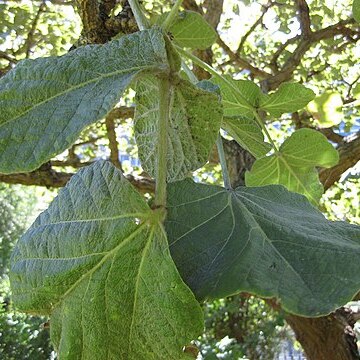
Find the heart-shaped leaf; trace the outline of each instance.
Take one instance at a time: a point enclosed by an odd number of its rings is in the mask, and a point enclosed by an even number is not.
[[[353,0],[352,10],[354,19],[359,23],[360,23],[360,0]]]
[[[216,31],[206,21],[199,13],[191,11],[181,11],[175,18],[169,28],[169,31],[173,39],[179,46],[183,47],[187,47],[193,49],[205,49],[211,46],[215,41],[217,37]],[[160,18],[165,20],[167,13]]]
[[[318,316],[326,314],[349,301],[360,289],[360,275],[358,269],[358,261],[360,254],[360,227],[341,222],[330,222],[302,196],[288,191],[284,187],[277,185],[255,188],[241,187],[233,191],[228,191],[220,187],[197,184],[188,180],[169,185],[166,227],[172,256],[183,278],[199,299],[220,298],[243,291],[253,293],[263,297],[276,297],[286,311],[304,316]]]
[[[216,93],[203,90],[187,81],[179,78],[171,86],[171,96],[169,113],[168,140],[167,181],[174,181],[183,178],[206,163],[220,128],[222,117],[222,107],[219,97]],[[150,175],[155,176],[157,153],[159,114],[159,80],[149,76],[138,81],[136,88],[135,134],[142,166]]]
[[[152,29],[129,35],[103,45],[84,46],[61,57],[53,57],[22,61],[14,69],[0,79],[0,172],[5,173],[29,171],[33,170],[49,159],[65,150],[75,141],[82,130],[91,123],[101,119],[112,109],[135,76],[144,71],[160,70],[168,67],[167,55],[163,36],[160,30]]]
[[[203,325],[200,307],[191,292],[182,281],[170,256],[166,236],[161,223],[162,211],[152,211],[141,196],[114,166],[107,162],[97,162],[92,166],[81,170],[70,181],[46,211],[40,215],[32,226],[18,242],[12,257],[11,280],[14,302],[23,311],[40,314],[50,314],[51,337],[59,354],[60,359],[127,359],[131,360],[164,359],[186,359],[181,348],[201,333]]]
[[[260,186],[272,184],[281,184],[287,187],[291,191],[297,192],[303,194],[316,206],[323,193],[323,188],[319,180],[318,174],[315,168],[317,166],[328,168],[336,165],[339,159],[338,151],[329,143],[324,135],[314,130],[304,128],[294,132],[281,146],[278,152],[266,157],[256,160],[250,172],[245,173],[246,186]]]

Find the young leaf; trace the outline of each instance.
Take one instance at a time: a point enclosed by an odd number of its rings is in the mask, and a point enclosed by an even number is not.
[[[131,360],[146,359],[185,359],[181,348],[201,333],[203,327],[201,309],[191,292],[182,281],[170,256],[166,237],[158,213],[152,211],[141,196],[114,166],[107,162],[97,162],[92,166],[82,169],[70,181],[46,211],[40,215],[32,226],[19,241],[12,256],[11,281],[14,301],[18,308],[26,312],[51,315],[50,321],[51,337],[59,354],[60,359],[127,359]]]
[[[352,10],[354,19],[356,20],[356,22],[360,23],[360,0],[353,0]]]
[[[175,181],[183,178],[206,163],[219,131],[222,118],[222,107],[218,95],[201,89],[184,80],[178,79],[172,86],[171,95],[170,122],[168,130],[168,142],[167,177],[168,181]],[[136,88],[135,135],[139,150],[139,157],[143,167],[150,175],[154,176],[157,147],[159,97],[158,80],[149,76],[138,81]]]
[[[233,80],[230,76],[226,76],[222,79],[212,78],[211,81],[220,87],[222,96],[222,101],[224,108],[224,118],[222,124],[222,128],[228,132],[240,145],[251,153],[256,157],[261,157],[267,154],[271,148],[270,144],[264,142],[264,137],[261,129],[254,119],[254,110],[257,106],[261,98],[266,97],[257,85],[251,81],[243,80]]]
[[[135,76],[141,72],[167,68],[168,64],[163,35],[158,29],[152,29],[126,36],[103,45],[84,46],[61,57],[53,57],[22,61],[14,69],[0,79],[0,172],[5,173],[28,171],[34,170],[55,155],[60,153],[71,145],[86,126],[102,118],[112,109]]]
[[[215,41],[217,37],[217,33],[205,20],[199,13],[191,11],[181,11],[176,17],[170,26],[169,31],[172,35],[173,39],[179,46],[194,49],[205,49],[211,46]]]
[[[360,227],[341,222],[330,222],[302,196],[288,191],[282,186],[275,185],[258,188],[241,187],[233,191],[228,191],[220,187],[197,184],[188,179],[181,182],[170,184],[168,194],[168,215],[165,223],[172,256],[184,280],[194,292],[199,300],[221,298],[244,291],[264,297],[276,297],[281,303],[284,310],[303,316],[318,316],[327,314],[351,300],[360,288],[360,275],[358,269],[358,261],[360,254]]]
[[[227,131],[229,135],[233,137],[242,147],[250,152],[254,157],[259,158],[263,157],[271,150],[272,146],[264,141],[264,137],[261,129],[257,123],[253,120],[239,118],[225,117],[222,123],[222,128]]]
[[[259,107],[263,110],[267,111],[271,115],[277,117],[284,113],[289,113],[294,112],[305,107],[309,102],[315,98],[315,94],[312,90],[307,88],[301,84],[297,83],[282,83],[276,92],[267,97],[262,97],[260,100]]]
[[[266,96],[256,84],[251,81],[245,80],[234,80],[229,76],[225,76],[222,78],[214,77],[210,80],[221,88],[222,100],[224,108],[224,117],[239,117],[253,119],[254,117],[254,110],[258,105],[261,98]]]
[[[263,158],[256,160],[250,172],[245,173],[246,186],[260,186],[272,184],[281,184],[287,187],[291,191],[297,192],[304,195],[316,206],[323,192],[323,188],[318,178],[318,174],[315,168],[317,166],[328,168],[336,165],[339,159],[338,153],[322,134],[314,130],[304,128],[296,131],[281,145],[279,152]]]
[[[343,105],[342,99],[339,93],[326,91],[322,94],[309,103],[307,107],[319,124],[323,127],[330,127],[338,124],[343,120],[344,116],[342,109]]]

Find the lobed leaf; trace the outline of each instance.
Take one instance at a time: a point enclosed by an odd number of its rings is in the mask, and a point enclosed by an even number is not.
[[[286,139],[277,152],[269,156],[256,160],[252,167],[251,171],[245,174],[246,186],[260,186],[274,184],[280,184],[286,186],[288,190],[303,194],[315,205],[317,205],[323,193],[323,188],[319,180],[315,166],[328,168],[337,164],[339,160],[339,155],[335,148],[329,143],[324,135],[314,130],[304,128],[294,132],[290,137]]]
[[[266,111],[271,115],[277,117],[284,113],[289,113],[294,112],[303,108],[312,100],[315,98],[315,94],[312,90],[307,88],[301,84],[297,83],[282,83],[276,92],[266,97],[261,97],[260,99],[259,106],[262,110]]]
[[[219,97],[216,93],[205,91],[185,80],[179,79],[171,85],[170,122],[168,129],[167,181],[174,181],[183,178],[206,163],[219,131],[222,118],[222,107]],[[158,80],[149,76],[138,81],[136,88],[135,131],[136,140],[139,150],[139,157],[144,170],[154,177],[156,168],[157,150],[157,143],[159,107],[159,99]]]
[[[254,119],[254,111],[257,107],[259,102],[262,97],[266,97],[266,95],[262,93],[260,88],[253,82],[248,80],[235,80],[230,76],[223,76],[222,78],[214,77],[210,80],[221,88],[222,100],[224,108],[224,117],[244,117],[250,119]]]
[[[181,348],[201,333],[203,327],[201,309],[191,292],[183,282],[170,256],[166,236],[161,223],[161,216],[150,209],[142,197],[116,168],[107,162],[99,162],[81,170],[76,174],[44,213],[39,216],[31,227],[18,242],[12,257],[12,264],[10,276],[14,302],[21,311],[42,314],[50,314],[51,336],[61,359],[127,359],[131,360],[186,359]]]
[[[188,180],[169,185],[166,226],[171,254],[182,277],[196,295],[199,300],[221,298],[241,292],[249,292],[267,298],[274,297],[280,301],[283,309],[289,312],[303,316],[319,316],[327,314],[351,300],[360,288],[360,276],[358,270],[358,259],[360,255],[360,227],[343,222],[330,222],[302,196],[288,191],[282,186],[274,185],[257,188],[240,187],[235,190],[228,191],[220,187],[197,184]]]
[[[90,124],[105,117],[118,101],[124,91],[140,72],[167,69],[168,65],[164,39],[160,29],[151,29],[126,36],[103,45],[85,46],[60,57],[41,58],[34,60],[24,60],[0,80],[0,172],[4,173],[21,172],[34,170],[52,157],[64,151],[75,141],[82,130]]]

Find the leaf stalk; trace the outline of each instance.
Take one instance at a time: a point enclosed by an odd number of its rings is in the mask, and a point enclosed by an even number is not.
[[[131,8],[135,18],[137,24],[140,30],[141,31],[150,28],[150,25],[148,20],[144,14],[143,10],[142,10],[138,0],[129,0],[129,4]]]
[[[232,189],[230,178],[226,162],[225,154],[221,135],[219,132],[216,142],[219,159],[222,171],[222,175],[225,189],[229,190]]]
[[[170,12],[163,23],[162,28],[165,30],[163,31],[167,31],[171,25],[172,22],[177,14],[179,9],[181,5],[183,0],[176,0],[176,1],[172,8]]]
[[[155,207],[166,207],[166,185],[167,169],[168,131],[170,107],[171,88],[169,80],[166,78],[159,80],[159,114],[158,135],[157,152],[156,175],[155,198]]]

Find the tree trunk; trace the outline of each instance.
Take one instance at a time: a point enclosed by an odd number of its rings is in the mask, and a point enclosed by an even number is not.
[[[297,339],[301,344],[308,360],[359,360],[360,358],[356,342],[356,335],[353,328],[356,321],[357,320],[350,309],[341,308],[328,316],[317,318],[306,318],[288,314],[286,316],[287,321],[294,331]]]

